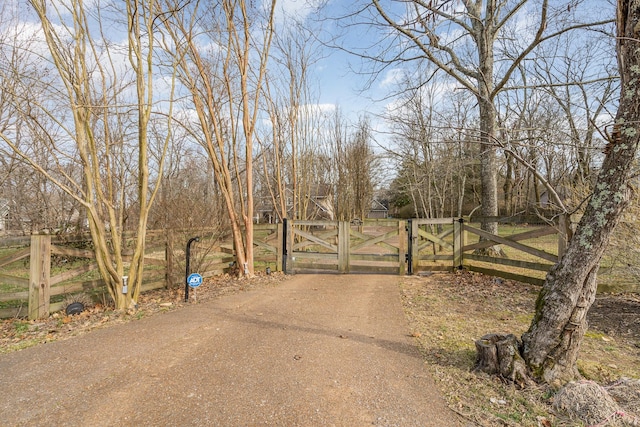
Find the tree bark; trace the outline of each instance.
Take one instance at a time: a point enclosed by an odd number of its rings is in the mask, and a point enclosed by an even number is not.
[[[619,0],[617,18],[618,33],[617,49],[621,80],[621,99],[613,131],[605,150],[605,158],[592,195],[581,220],[563,258],[549,272],[536,303],[536,312],[528,331],[523,336],[523,356],[534,378],[558,386],[579,376],[576,365],[580,345],[587,327],[586,315],[595,298],[597,287],[597,273],[600,261],[615,227],[619,222],[630,197],[629,176],[640,138],[638,119],[640,112],[640,45],[638,38],[640,31],[640,0]]]

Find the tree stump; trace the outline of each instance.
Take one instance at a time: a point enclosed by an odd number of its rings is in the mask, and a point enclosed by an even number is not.
[[[519,385],[524,386],[530,384],[531,380],[528,375],[526,365],[520,354],[520,344],[516,336],[512,334],[501,334],[493,333],[485,335],[475,342],[477,353],[476,362],[474,370],[484,372],[491,375],[498,375]]]

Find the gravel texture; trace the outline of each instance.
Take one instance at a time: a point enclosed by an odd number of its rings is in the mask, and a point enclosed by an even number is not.
[[[298,275],[275,287],[257,289],[187,306],[178,310],[98,330],[76,337],[0,355],[0,426],[76,426],[259,426],[464,426],[458,417],[446,407],[424,365],[424,361],[411,338],[400,300],[399,277],[371,275]]]

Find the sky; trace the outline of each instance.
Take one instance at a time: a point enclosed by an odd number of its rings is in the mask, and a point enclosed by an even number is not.
[[[330,40],[337,34],[343,35],[339,43],[347,45],[355,45],[358,40],[372,35],[362,33],[363,28],[351,27],[347,33],[340,27],[336,20],[326,18],[344,15],[348,9],[353,3],[340,0],[278,0],[278,7],[288,15],[306,21],[307,25],[313,28],[318,42],[328,44],[319,48],[319,54],[322,58],[315,64],[313,78],[318,89],[319,103],[325,105],[337,105],[352,121],[356,121],[361,114],[365,112],[379,113],[383,111],[386,102],[377,102],[388,93],[384,79],[373,82],[369,87],[367,83],[369,76],[360,73],[361,68],[371,65],[364,63],[361,58],[339,49],[328,46],[337,43]],[[318,13],[318,8],[322,3],[322,8]],[[279,20],[283,19],[281,14]]]
[[[393,92],[399,79],[408,70],[412,70],[414,64],[392,65],[368,85],[369,76],[357,72],[360,68],[368,69],[372,64],[346,52],[335,49],[325,48],[322,53],[326,56],[318,62],[314,70],[319,89],[319,104],[337,104],[350,119],[355,119],[364,112],[374,114],[383,114],[393,103]],[[344,16],[353,10],[358,2],[339,0],[278,0],[280,7],[289,14],[307,20],[311,26],[319,26],[318,38],[325,41],[337,34],[343,34],[340,42],[347,46],[365,46],[370,43],[376,50],[378,42],[384,44],[384,33],[365,26],[349,25],[345,33],[345,23],[330,19],[316,22],[323,17]],[[578,13],[590,20],[601,20],[614,18],[612,0],[584,0]],[[516,37],[526,40],[526,27],[533,22],[537,23],[538,11],[538,2],[534,0],[525,6],[514,24]],[[452,29],[445,25],[441,33],[442,39],[452,38],[459,33],[459,29]],[[563,18],[564,5],[571,2],[551,1],[551,5],[560,5],[558,18]],[[314,7],[322,3],[323,7],[319,15]],[[549,16],[550,24],[558,19],[554,16]],[[394,3],[390,1],[381,1],[387,6]],[[402,14],[404,9],[396,9],[397,13]],[[396,6],[404,2],[395,2]]]
[[[347,25],[349,21],[330,19],[348,14],[359,1],[333,0],[277,0],[278,11],[276,18],[278,25],[288,25],[291,16],[304,21],[308,27],[312,28],[317,39],[319,59],[313,66],[311,84],[317,88],[317,103],[326,109],[330,106],[338,106],[351,122],[355,123],[364,112],[374,116],[384,113],[394,102],[392,96],[395,84],[406,70],[415,65],[392,66],[379,75],[375,80],[369,81],[369,76],[357,71],[371,67],[372,63],[341,50],[319,45],[323,42],[329,45],[339,43],[350,47],[371,44],[375,50],[384,40],[384,33],[362,25]],[[601,19],[602,8],[589,9],[596,19]],[[383,129],[384,121],[373,119],[374,128]],[[596,5],[610,0],[585,0]],[[338,42],[330,41],[337,34],[342,35]],[[443,34],[443,40],[453,32]],[[383,4],[392,4],[393,2],[386,0]]]

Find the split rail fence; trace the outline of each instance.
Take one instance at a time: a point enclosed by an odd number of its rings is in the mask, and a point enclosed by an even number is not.
[[[427,271],[449,271],[463,269],[534,284],[541,284],[546,273],[563,253],[566,241],[564,224],[540,225],[501,223],[497,236],[483,231],[478,223],[470,223],[461,217],[440,219],[370,220],[356,224],[340,221],[285,221],[280,224],[261,224],[254,227],[254,270],[268,269],[289,273],[349,273],[418,274]],[[28,244],[21,248],[0,248],[0,317],[28,317],[35,320],[63,308],[65,294],[87,293],[96,298],[106,298],[106,289],[98,274],[93,252],[88,245],[74,245],[49,235],[32,235]],[[186,233],[149,232],[142,291],[184,285],[181,277],[184,273],[184,243]],[[222,274],[235,267],[234,249],[220,234],[209,233],[210,238],[196,243],[196,261],[191,268],[206,277]],[[507,256],[488,256],[486,249],[499,245]]]

